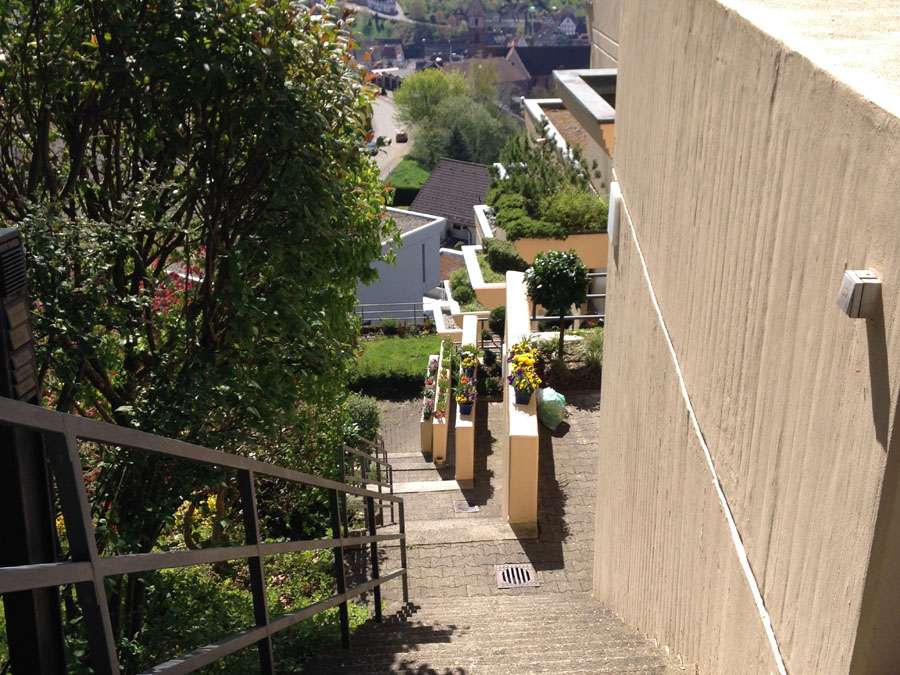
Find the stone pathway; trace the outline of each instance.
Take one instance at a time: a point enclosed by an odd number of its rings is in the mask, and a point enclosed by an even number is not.
[[[404,494],[407,518],[409,587],[412,611],[404,610],[382,625],[371,622],[353,634],[353,649],[310,664],[305,672],[340,673],[490,674],[561,673],[682,673],[656,647],[590,598],[593,550],[593,497],[596,454],[592,445],[598,433],[599,394],[587,393],[569,396],[569,418],[554,435],[541,427],[539,470],[539,538],[519,541],[502,518],[502,445],[505,440],[502,403],[479,402],[476,433],[476,477],[474,490]],[[406,480],[452,480],[452,469],[435,467],[419,454],[418,401],[382,404],[382,428],[397,483]],[[533,563],[541,584],[538,588],[497,589],[495,564]],[[402,607],[399,581],[384,586],[385,615]],[[399,567],[399,546],[381,548],[381,570],[386,573]],[[453,510],[455,500],[479,507],[478,513],[462,513]]]

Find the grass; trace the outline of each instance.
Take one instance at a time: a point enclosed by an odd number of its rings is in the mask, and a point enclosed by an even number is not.
[[[391,173],[388,178],[391,185],[396,188],[420,189],[430,177],[430,172],[415,160],[407,157],[403,159]]]
[[[354,390],[378,398],[399,399],[412,397],[417,395],[422,386],[429,355],[440,353],[441,338],[436,335],[409,337],[379,337],[362,342],[362,350],[357,359],[355,376],[351,386]]]

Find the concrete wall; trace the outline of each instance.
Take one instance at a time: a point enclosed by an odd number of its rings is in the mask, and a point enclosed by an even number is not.
[[[617,261],[610,261],[597,505],[595,593],[624,618],[707,673],[777,672],[781,653],[788,673],[900,672],[898,629],[900,542],[897,417],[900,376],[900,209],[900,122],[716,0],[676,3],[630,0],[623,7],[617,107],[616,167],[628,212],[621,225]],[[867,268],[878,271],[884,282],[883,316],[870,320],[849,320],[834,304],[844,268]],[[637,245],[647,259],[645,276]]]
[[[592,47],[591,54],[591,68],[612,68],[617,67],[619,59],[619,23],[622,10],[623,0],[594,0],[589,6],[589,20],[591,27],[590,35]]]
[[[375,303],[398,303],[421,302],[423,293],[440,285],[439,252],[441,238],[446,229],[446,220],[441,218],[429,224],[411,231],[403,235],[401,247],[395,251],[396,263],[392,264],[381,262],[375,264],[379,277],[369,285],[360,284],[357,291],[358,302],[362,304]]]

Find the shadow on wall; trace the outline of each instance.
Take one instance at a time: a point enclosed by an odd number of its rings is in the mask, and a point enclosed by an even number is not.
[[[860,622],[851,667],[852,672],[876,673],[900,671],[900,609],[900,582],[895,571],[900,567],[900,423],[900,386],[896,392],[896,406],[893,412],[893,434],[889,439],[891,419],[891,392],[883,305],[879,305],[875,315],[867,320],[873,422],[876,438],[886,453],[886,464],[862,605]]]
[[[875,315],[866,319],[868,346],[869,370],[870,372],[873,422],[877,441],[886,451],[888,448],[888,440],[890,416],[891,392],[889,378],[888,350],[886,339],[886,330],[883,305],[879,303]]]

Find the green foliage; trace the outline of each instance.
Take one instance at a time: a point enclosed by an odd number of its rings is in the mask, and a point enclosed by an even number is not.
[[[381,242],[397,232],[382,216],[385,196],[375,166],[358,152],[371,104],[349,56],[349,26],[334,7],[308,8],[285,1],[109,3],[101,0],[7,0],[0,4],[0,120],[4,149],[0,156],[0,221],[23,231],[35,300],[34,324],[43,389],[51,407],[270,460],[317,474],[334,472],[333,449],[345,431],[341,410],[357,327],[353,314],[357,284],[373,278],[372,262],[381,256]],[[209,471],[144,454],[90,447],[84,461],[95,477],[89,488],[104,554],[150,551],[182,503],[220,478]],[[109,594],[115,629],[125,643],[138,638],[144,602],[133,575]],[[285,518],[303,509],[309,532],[320,528],[327,503],[289,500],[276,493],[269,504]]]
[[[560,331],[559,340],[559,358],[563,358],[565,322],[563,318],[572,305],[580,305],[586,301],[588,283],[587,268],[575,252],[570,250],[565,252],[557,251],[540,252],[535,258],[533,265],[525,274],[525,280],[530,298],[549,312],[560,317],[558,323]]]
[[[489,263],[487,257],[482,253],[478,253],[476,257],[485,283],[501,283],[505,282],[505,276],[504,274],[494,270]]]
[[[548,222],[557,223],[563,226],[568,234],[587,232],[606,232],[608,207],[607,203],[592,193],[572,186],[567,186],[558,192],[544,199],[541,206],[542,215]]]
[[[426,166],[433,167],[441,157],[486,164],[494,163],[498,158],[502,147],[511,132],[510,122],[492,112],[492,108],[476,101],[466,95],[457,95],[441,100],[428,117],[421,120],[413,149],[413,155]]]
[[[463,267],[452,272],[449,278],[451,292],[453,299],[461,305],[470,303],[476,300],[475,294],[471,284],[467,269]]]
[[[382,331],[385,336],[393,336],[398,334],[398,326],[396,321],[392,319],[386,319],[381,322],[381,327]]]
[[[465,96],[467,89],[466,81],[457,73],[447,73],[438,69],[428,69],[416,73],[404,80],[394,97],[401,119],[410,123],[422,123],[432,117],[440,104],[447,99],[457,96]]]
[[[527,262],[521,258],[512,243],[508,241],[495,238],[489,238],[484,242],[483,249],[484,256],[492,270],[501,275],[505,275],[506,271],[525,271],[528,267]]]
[[[496,223],[511,241],[522,238],[551,238],[562,239],[573,233],[589,231],[605,231],[606,203],[592,195],[582,162],[561,158],[550,139],[535,143],[523,134],[509,140],[501,153],[501,161],[506,168],[507,176],[504,180],[496,177],[487,198],[493,209]]]
[[[220,567],[200,566],[154,572],[146,574],[147,616],[142,630],[135,639],[122,645],[122,652],[132,673],[254,625],[252,600],[249,591],[249,575],[245,566],[235,564]],[[333,592],[332,580],[333,558],[330,551],[311,551],[275,556],[266,559],[267,599],[272,617],[298,610],[311,603],[329,597]],[[304,621],[276,638],[281,669],[292,671],[301,667],[303,659],[323,649],[336,647],[339,643],[340,630],[337,613],[333,610]],[[210,672],[241,674],[256,671],[258,664],[256,649],[245,649],[227,661],[210,667]],[[367,610],[358,604],[350,603],[351,627],[356,627],[367,618]]]
[[[351,393],[348,397],[345,405],[351,421],[358,435],[369,440],[374,440],[380,427],[380,415],[377,401],[372,397]]]
[[[500,306],[491,310],[488,323],[490,330],[495,334],[502,338],[505,333],[505,306]]]
[[[388,181],[392,187],[403,189],[420,189],[427,181],[430,176],[430,171],[412,158],[405,157],[389,175]]]
[[[584,360],[590,366],[599,368],[602,367],[603,355],[603,348],[604,340],[602,327],[579,332],[583,337],[583,341],[580,346]]]

